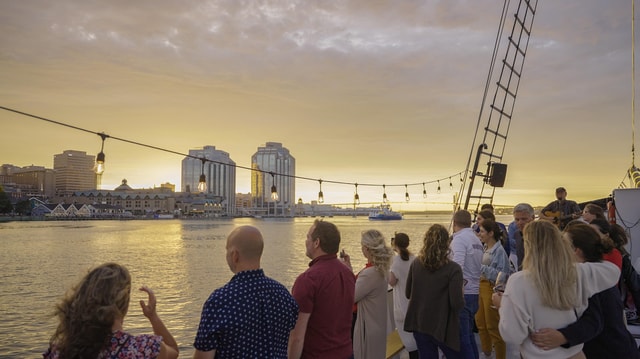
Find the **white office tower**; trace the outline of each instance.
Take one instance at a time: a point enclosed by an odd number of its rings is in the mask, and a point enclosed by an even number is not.
[[[289,150],[283,147],[281,143],[273,142],[268,142],[263,147],[259,147],[256,153],[252,156],[251,163],[253,169],[251,176],[251,191],[254,207],[261,209],[266,209],[265,214],[272,216],[289,216],[293,215],[292,209],[295,205],[295,158],[290,154]],[[277,199],[272,199],[272,189],[273,185],[277,191]]]
[[[77,191],[96,189],[97,185],[97,178],[94,170],[95,162],[95,156],[89,155],[84,151],[66,150],[63,153],[54,155],[55,191],[58,196],[68,196]]]
[[[199,193],[198,185],[202,174],[204,174],[206,179],[206,188],[203,193],[208,197],[218,197],[219,205],[222,206],[220,213],[231,216],[235,215],[236,173],[236,163],[230,159],[229,153],[220,150],[216,150],[215,146],[205,146],[201,149],[189,149],[189,155],[197,158],[185,157],[182,161],[181,188],[182,192]],[[206,159],[203,166],[202,158]]]

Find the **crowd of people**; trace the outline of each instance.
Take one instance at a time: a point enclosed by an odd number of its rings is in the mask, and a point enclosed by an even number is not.
[[[341,238],[339,229],[331,222],[316,219],[305,236],[305,254],[310,259],[309,268],[298,276],[290,290],[265,274],[260,264],[265,242],[259,229],[252,226],[239,226],[229,233],[226,243],[226,261],[233,275],[227,284],[213,291],[204,304],[193,344],[195,358],[339,358],[372,359],[385,358],[388,331],[387,292],[392,287],[394,325],[410,358],[456,359],[505,358],[621,358],[640,359],[640,353],[624,319],[640,302],[640,281],[625,249],[628,239],[620,226],[608,222],[600,206],[587,204],[578,216],[575,203],[566,199],[566,190],[561,187],[556,190],[557,198],[536,217],[533,207],[525,202],[513,208],[513,222],[506,226],[496,220],[491,204],[483,206],[473,222],[471,212],[460,210],[453,214],[452,233],[442,225],[435,224],[426,229],[419,252],[414,255],[409,250],[410,239],[406,233],[395,233],[388,244],[384,234],[374,229],[363,231],[360,238],[362,255],[367,261],[365,268],[352,268],[350,254],[340,250]],[[93,269],[69,291],[55,310],[59,323],[43,356],[47,359],[95,358],[178,358],[178,345],[158,315],[154,292],[146,287],[140,288],[149,298],[140,302],[140,309],[152,326],[153,335],[131,335],[122,328],[128,311],[131,291],[131,276],[125,267],[115,263],[106,263]]]

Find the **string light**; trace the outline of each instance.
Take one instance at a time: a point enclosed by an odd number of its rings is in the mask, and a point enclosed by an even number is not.
[[[407,184],[405,184],[405,201],[408,202],[410,201],[410,197],[408,191]]]
[[[198,191],[202,193],[206,193],[207,189],[206,177],[204,173],[204,165],[205,167],[206,158],[202,157],[201,159],[202,165],[201,174],[199,180],[198,187]]]
[[[102,141],[101,148],[100,152],[97,154],[96,159],[95,168],[95,172],[97,175],[101,175],[104,173],[105,169],[105,155],[103,151],[104,147],[104,143],[105,139],[110,136],[103,133],[97,133],[97,135],[101,137]]]
[[[318,203],[324,203],[324,198],[322,188],[322,179],[319,179],[319,185],[320,187],[318,195]]]
[[[142,143],[131,140],[93,131],[36,115],[5,107],[0,105],[0,109],[54,124],[85,132],[100,136],[102,140],[101,150],[96,157],[96,164],[95,168],[96,174],[100,174],[104,172],[104,142],[107,138],[147,148],[190,158],[202,160],[202,170],[199,181],[198,188],[201,192],[206,192],[206,177],[204,173],[204,164],[207,162],[229,166],[229,163],[207,159],[161,147]],[[375,187],[381,185],[372,183],[362,184],[349,182],[324,180],[281,173],[276,173],[249,167],[234,164],[230,167],[271,174],[273,181],[271,198],[275,201],[279,200],[279,196],[275,184],[275,174],[300,180],[317,181],[321,184],[318,199],[321,204],[324,200],[321,186],[322,182],[326,182],[344,185],[355,185],[354,201],[354,205],[360,204],[360,198],[358,192],[358,185]],[[435,180],[425,182],[421,182],[423,186],[423,197],[427,198],[426,184],[434,183],[438,182],[438,193],[442,192],[441,191],[440,181],[449,178],[450,187],[452,187],[451,178],[458,174],[462,183],[464,181],[462,175],[463,171],[455,174]],[[408,186],[416,186],[421,184],[419,183],[407,183],[403,184],[393,184],[388,186],[405,186],[405,199],[408,199]],[[386,193],[386,184],[383,185],[383,200],[386,204],[388,200]]]
[[[388,200],[386,192],[386,185],[384,184],[382,185],[383,189],[383,198],[382,202],[386,204],[387,202],[388,204]]]
[[[275,174],[272,172],[268,172],[271,174],[272,178],[271,197],[272,200],[274,201],[278,201],[279,199],[279,197],[276,186],[275,185]]]
[[[453,185],[451,179],[451,177],[449,177],[449,186],[452,191],[453,189]]]

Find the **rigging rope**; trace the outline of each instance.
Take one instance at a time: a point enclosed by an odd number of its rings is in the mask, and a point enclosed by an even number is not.
[[[502,34],[504,30],[504,25],[506,21],[506,16],[509,8],[510,0],[504,0],[503,7],[498,27],[498,31],[496,35],[492,57],[490,62],[488,75],[486,80],[479,114],[477,120],[476,127],[470,153],[466,167],[463,183],[461,186],[460,193],[456,202],[456,207],[460,207],[460,202],[463,198],[462,193],[464,192],[468,177],[470,174],[470,169],[471,163],[476,147],[476,141],[478,137],[478,133],[482,119],[482,115],[490,87],[492,76],[500,46],[500,39],[502,38]],[[471,174],[472,177],[475,174]]]
[[[631,148],[632,156],[632,168],[636,167],[635,166],[635,0],[632,0],[632,117],[632,144]]]
[[[627,174],[631,183],[632,187],[640,188],[640,169],[635,166],[635,96],[635,28],[635,0],[632,0],[632,117],[631,115],[632,139],[631,150],[632,160],[631,167],[628,169]]]

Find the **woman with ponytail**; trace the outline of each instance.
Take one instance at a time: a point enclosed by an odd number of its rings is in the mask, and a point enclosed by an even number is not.
[[[408,272],[415,257],[408,248],[410,242],[408,234],[403,233],[396,233],[391,242],[393,248],[398,254],[393,257],[389,275],[389,283],[393,288],[394,320],[401,340],[406,350],[408,351],[410,359],[418,359],[418,354],[417,347],[414,339],[412,333],[404,331],[404,321],[408,305],[408,300],[405,293]]]

